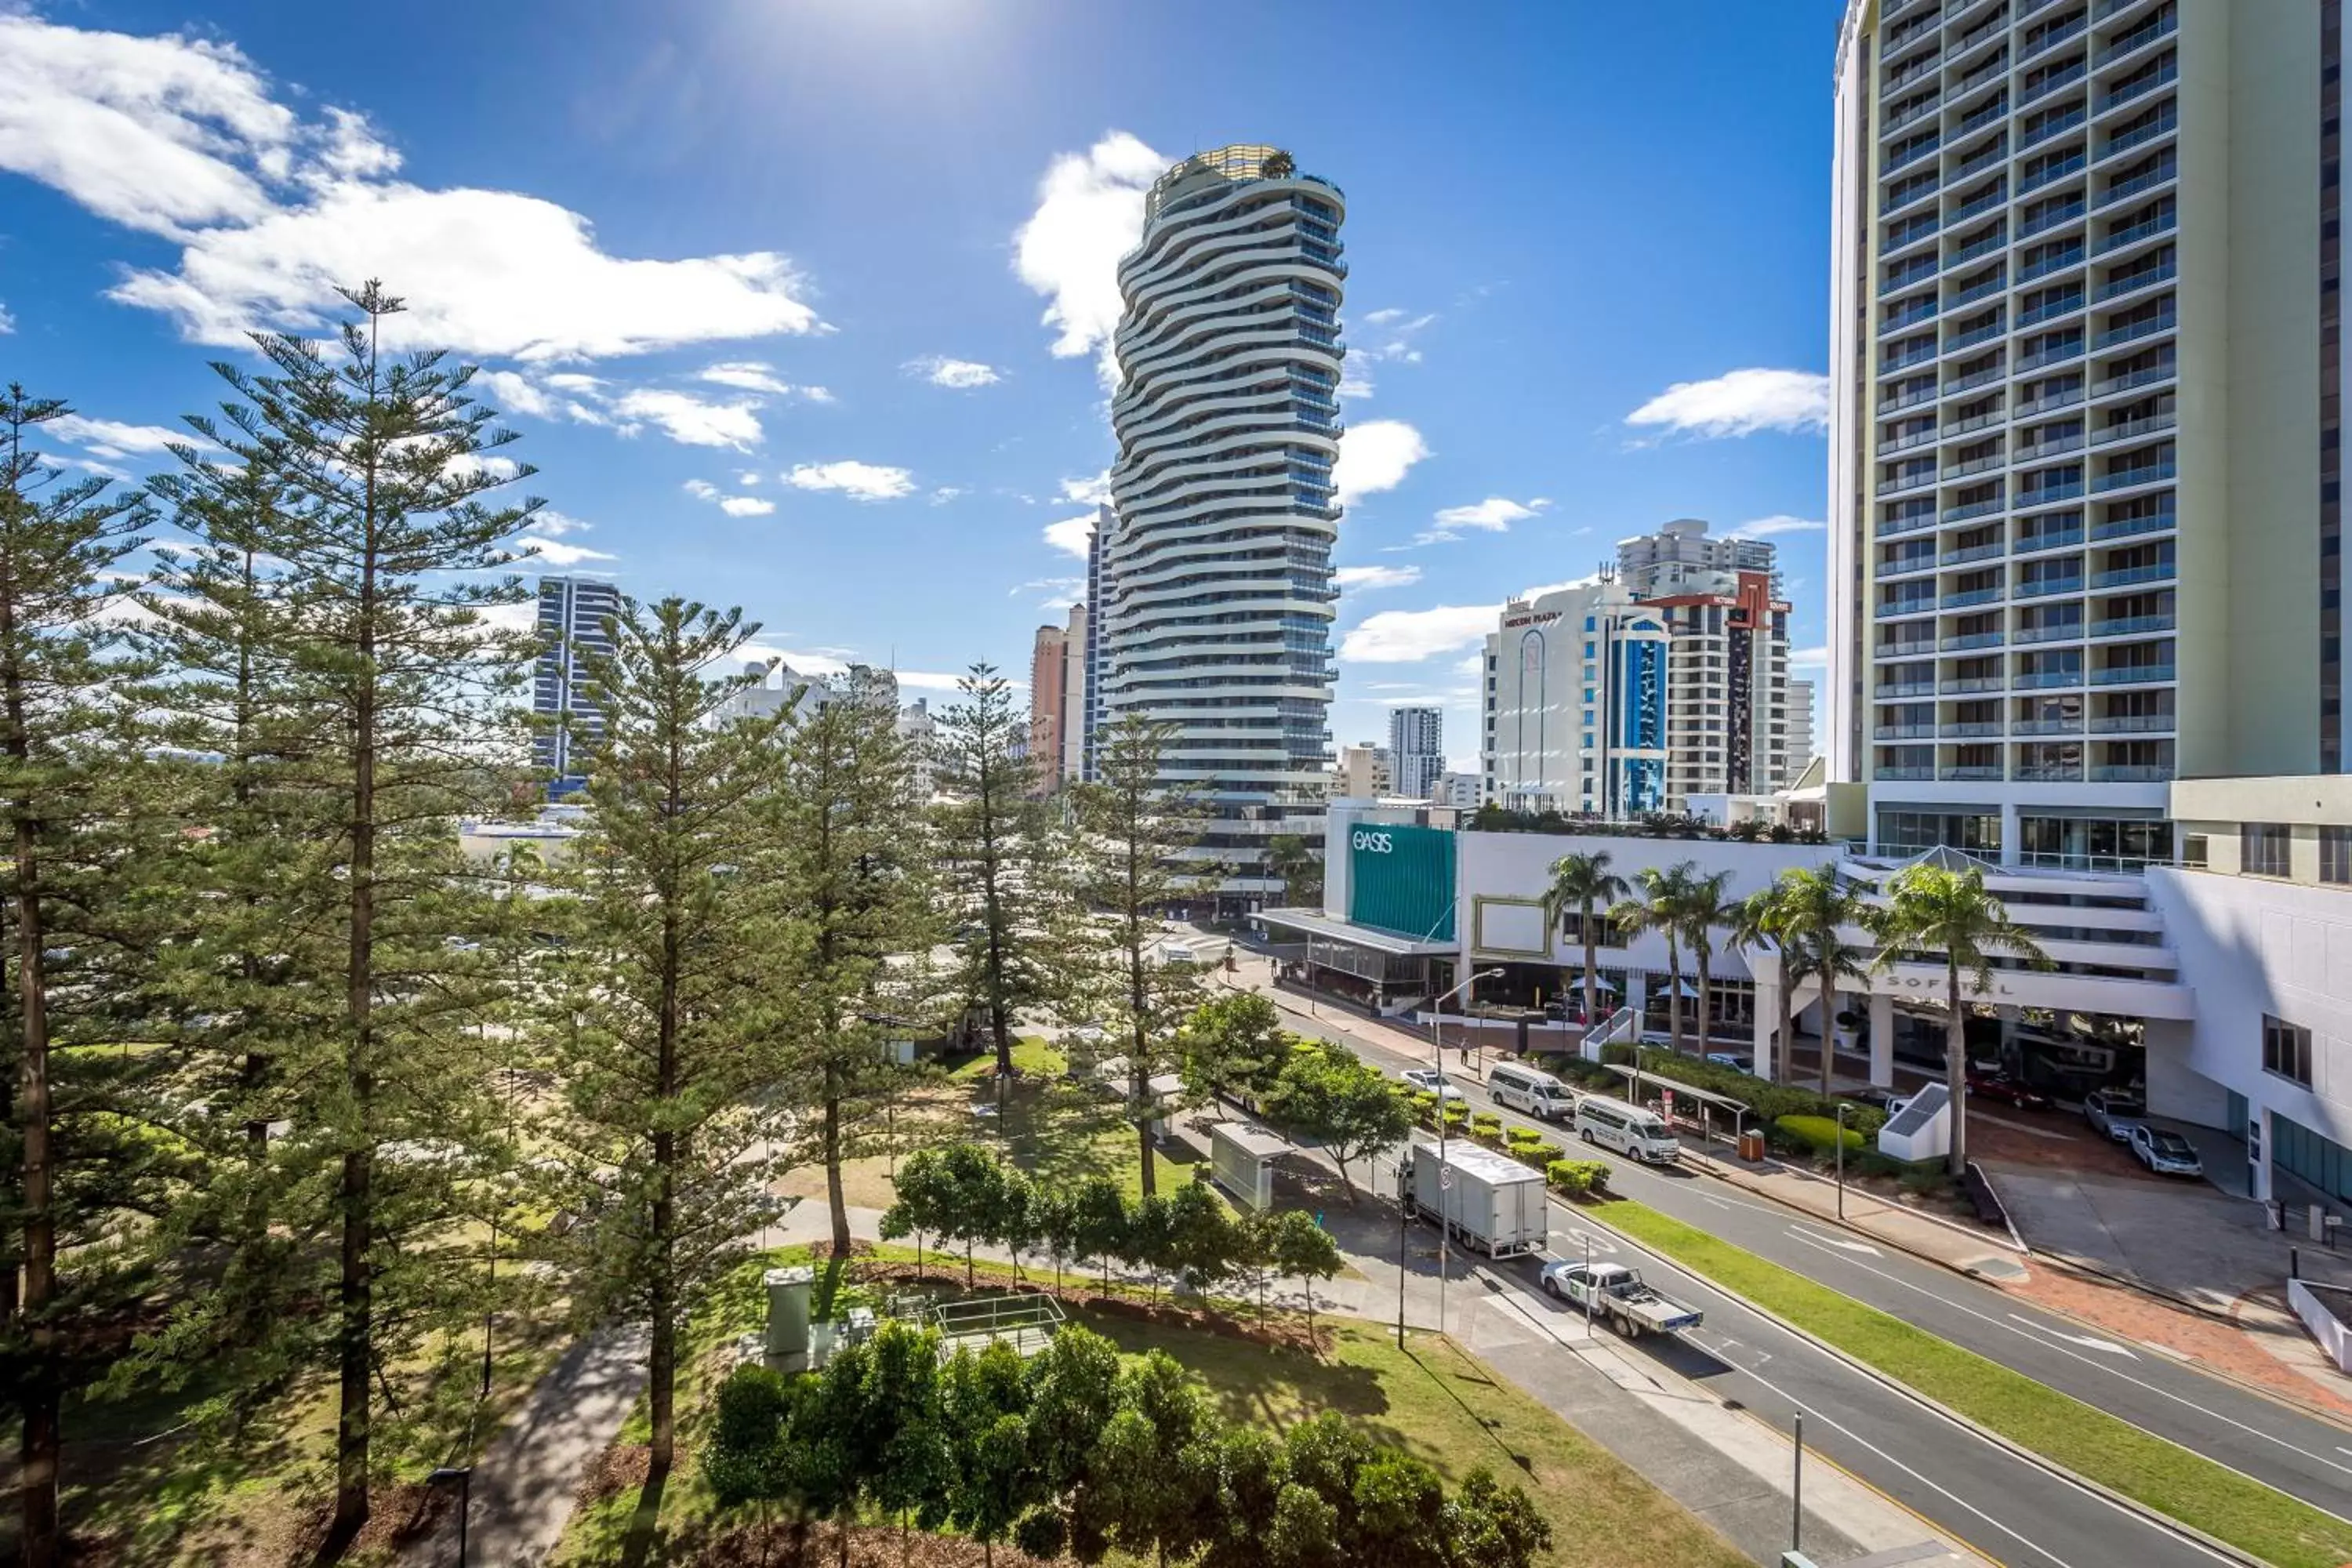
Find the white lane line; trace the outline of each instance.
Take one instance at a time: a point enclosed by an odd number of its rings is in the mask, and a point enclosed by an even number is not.
[[[2095,1337],[2063,1332],[2011,1312],[2009,1317],[2013,1321],[2044,1334],[2091,1349],[2137,1360],[2136,1352],[2125,1346]]]
[[[1995,1318],[1949,1296],[1941,1295],[1858,1260],[1851,1260],[1852,1266],[1972,1317],[1987,1324],[2119,1378],[2141,1389],[2200,1413],[2233,1428],[2259,1438],[2350,1477],[2352,1468],[2263,1429],[2200,1404],[2194,1400],[2133,1375],[2107,1361],[2099,1360],[2028,1332],[2026,1329]],[[2134,1421],[2139,1429],[2193,1452],[2200,1451]],[[2247,1472],[2210,1454],[2200,1456],[2244,1476]],[[2278,1489],[2276,1482],[2251,1476],[2247,1478]],[[2336,1510],[2322,1509],[2335,1515]]]
[[[1850,1252],[1864,1254],[1875,1257],[1884,1255],[1879,1248],[1870,1244],[1857,1240],[1832,1236],[1798,1226],[1790,1226],[1788,1232],[1794,1237],[1818,1247],[1825,1246]]]

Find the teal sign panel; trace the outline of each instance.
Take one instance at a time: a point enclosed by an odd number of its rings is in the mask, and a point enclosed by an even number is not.
[[[1453,942],[1455,935],[1455,835],[1450,831],[1413,826],[1387,826],[1360,823],[1349,828],[1349,921],[1423,942]]]

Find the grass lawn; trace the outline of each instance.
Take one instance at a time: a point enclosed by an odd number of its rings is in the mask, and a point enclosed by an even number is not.
[[[1606,1222],[1895,1378],[2036,1453],[2282,1568],[2331,1568],[2352,1560],[2352,1525],[2015,1372],[1635,1202],[1618,1200],[1599,1212]]]
[[[1277,1427],[1323,1410],[1336,1411],[1381,1440],[1424,1458],[1453,1484],[1480,1464],[1525,1488],[1554,1527],[1557,1544],[1549,1561],[1570,1568],[1603,1568],[1629,1563],[1676,1564],[1676,1568],[1735,1568],[1746,1559],[1614,1457],[1444,1341],[1420,1334],[1401,1352],[1387,1331],[1323,1316],[1328,1348],[1321,1357],[1198,1328],[1078,1306],[1068,1315],[1133,1353],[1164,1349],[1201,1378],[1229,1418]],[[761,1310],[759,1272],[780,1263],[807,1260],[801,1249],[781,1249],[750,1264],[725,1287],[695,1331],[688,1394],[681,1394],[681,1461],[658,1502],[657,1535],[644,1563],[688,1563],[710,1539],[714,1510],[694,1458],[729,1340],[757,1326]],[[576,1513],[552,1562],[600,1567],[623,1562],[639,1516],[639,1490],[632,1484],[591,1502]],[[845,1306],[865,1297],[862,1287],[830,1265],[818,1288]],[[622,1434],[625,1440],[644,1440],[643,1406]],[[1009,1270],[982,1265],[983,1285],[1009,1280]],[[885,1247],[875,1255],[891,1262],[912,1258],[908,1248]]]

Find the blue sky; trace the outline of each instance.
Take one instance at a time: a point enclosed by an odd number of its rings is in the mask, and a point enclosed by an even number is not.
[[[1781,548],[1801,649],[1822,643],[1830,94],[1838,0],[1485,7],[1476,26],[1435,26],[1426,5],[1298,3],[1240,12],[1039,0],[829,0],[825,3],[408,5],[390,26],[342,6],[0,4],[0,374],[79,410],[61,455],[135,479],[158,462],[159,429],[217,399],[207,359],[239,356],[245,327],[316,328],[333,283],[375,275],[412,300],[412,337],[479,362],[554,514],[538,537],[551,562],[614,574],[631,593],[742,605],[789,658],[894,661],[911,689],[938,689],[979,657],[1024,676],[1031,632],[1076,588],[1072,521],[1112,455],[1097,351],[1117,302],[1109,268],[1139,222],[1140,186],[1169,160],[1233,140],[1279,143],[1347,191],[1349,398],[1337,742],[1384,735],[1387,702],[1442,700],[1454,758],[1476,751],[1469,655],[1505,595],[1587,574],[1618,538],[1680,515],[1769,530]]]

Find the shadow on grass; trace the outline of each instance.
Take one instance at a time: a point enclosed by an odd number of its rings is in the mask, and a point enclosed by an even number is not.
[[[620,1561],[624,1568],[642,1568],[652,1560],[652,1554],[658,1537],[661,1506],[670,1478],[668,1471],[649,1476],[642,1489],[624,1542]]]

